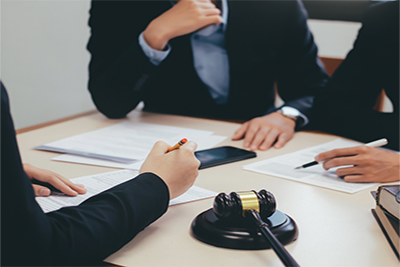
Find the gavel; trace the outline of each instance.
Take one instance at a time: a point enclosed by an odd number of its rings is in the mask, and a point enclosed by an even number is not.
[[[250,218],[254,221],[264,237],[266,238],[277,255],[285,266],[300,266],[284,247],[278,239],[272,233],[267,224],[261,218],[267,218],[275,212],[276,208],[276,200],[272,193],[265,190],[261,190],[257,193],[256,191],[238,192],[239,193],[233,192],[228,195],[224,193],[219,194],[214,198],[213,210],[216,216],[222,220],[234,219],[240,217]]]

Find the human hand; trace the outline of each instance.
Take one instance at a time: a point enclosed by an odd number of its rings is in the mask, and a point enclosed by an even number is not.
[[[197,145],[194,141],[189,141],[178,149],[172,151],[167,153],[170,146],[164,142],[158,141],[154,146],[140,169],[140,173],[150,172],[159,176],[168,186],[170,194],[170,200],[184,193],[193,185],[195,180],[198,175],[198,168],[201,164],[194,155]]]
[[[78,185],[73,183],[68,179],[65,178],[58,174],[51,171],[39,168],[25,162],[23,165],[24,170],[27,175],[31,180],[33,179],[50,184],[65,194],[71,196],[76,196],[79,194],[85,194],[87,191],[83,185]],[[33,189],[36,196],[49,196],[51,192],[49,188],[40,185],[32,184]]]
[[[274,148],[281,148],[288,141],[293,137],[295,126],[295,121],[286,117],[279,113],[274,112],[267,115],[260,117],[258,117],[244,123],[235,133],[232,138],[232,140],[238,140],[244,137],[244,148],[249,148],[253,151],[256,151],[258,149],[264,151],[270,148],[274,143],[276,141]]]
[[[336,172],[339,177],[344,177],[345,182],[381,182],[379,183],[399,181],[400,177],[400,155],[392,152],[366,146],[357,146],[348,148],[336,149],[326,152],[320,154],[315,157],[315,160],[319,162],[324,160],[323,167],[327,170],[334,167],[338,167],[348,165],[354,165],[351,167],[339,168]]]
[[[218,24],[222,23],[222,19],[220,15],[221,11],[209,0],[180,0],[171,8],[152,21],[150,23],[144,31],[143,36],[149,46],[154,49],[162,51],[165,47],[170,39],[190,33],[212,24]]]

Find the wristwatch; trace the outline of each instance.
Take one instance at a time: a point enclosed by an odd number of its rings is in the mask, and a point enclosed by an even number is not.
[[[300,115],[300,112],[296,109],[292,107],[286,106],[284,106],[279,109],[276,111],[286,117],[295,121],[296,123],[296,125],[302,125],[302,124],[304,120]]]

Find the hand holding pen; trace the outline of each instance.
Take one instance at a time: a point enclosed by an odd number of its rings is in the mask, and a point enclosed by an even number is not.
[[[170,152],[176,149],[178,149],[188,141],[186,138],[182,138],[184,139],[181,139],[178,143],[173,146],[169,148],[167,152]]]
[[[198,170],[200,163],[194,154],[197,147],[196,142],[188,141],[172,147],[163,141],[156,142],[140,169],[140,173],[151,173],[155,174],[164,181],[168,188],[170,199],[172,199],[186,192],[193,184],[198,174]],[[175,147],[174,151],[170,152],[172,148]]]
[[[315,157],[315,161],[310,162],[297,167],[294,169],[300,169],[307,168],[312,166],[317,165],[325,160],[327,160],[336,157],[341,157],[338,155],[334,156],[331,154],[326,154],[330,156],[325,156],[326,153],[329,153],[327,152],[325,152],[320,154]],[[378,147],[386,145],[388,142],[386,138],[383,138],[366,144],[363,146],[372,147]],[[336,150],[328,151],[331,152],[336,151],[339,149],[334,149]],[[352,154],[345,154],[347,155],[342,155],[344,156],[348,156]],[[321,159],[320,156],[320,155],[323,155]]]
[[[362,146],[351,147],[331,150],[320,154],[315,157],[315,162],[302,165],[296,168],[306,168],[323,162],[323,166],[325,170],[329,170],[331,168],[343,166],[350,166],[348,167],[339,168],[336,172],[338,176],[343,178],[347,182],[390,182],[399,180],[400,156],[396,153],[375,148],[388,144],[386,139],[381,139]]]

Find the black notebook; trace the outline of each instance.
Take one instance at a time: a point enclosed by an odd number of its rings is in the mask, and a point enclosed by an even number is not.
[[[378,223],[381,229],[397,257],[400,261],[400,248],[399,225],[399,220],[395,217],[392,216],[383,210],[380,206],[376,206],[376,208],[375,209],[371,209],[371,211]]]

